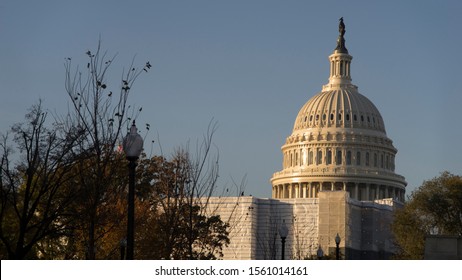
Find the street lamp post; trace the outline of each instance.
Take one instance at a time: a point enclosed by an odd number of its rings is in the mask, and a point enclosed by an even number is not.
[[[278,230],[279,234],[281,238],[281,243],[282,247],[281,254],[281,260],[284,260],[285,258],[285,242],[288,235],[288,230],[287,225],[286,227],[284,220],[282,225]]]
[[[339,247],[341,239],[338,233],[337,234],[335,238],[336,248],[336,260],[340,260],[340,249]]]
[[[317,252],[317,256],[318,260],[321,260],[323,256],[323,251],[321,247],[322,246],[319,246]]]
[[[129,168],[129,180],[128,203],[128,209],[127,232],[127,243],[126,250],[127,248],[126,257],[127,260],[133,260],[134,256],[134,202],[135,180],[135,169],[137,164],[136,162],[140,155],[143,147],[143,140],[141,136],[137,133],[137,129],[134,120],[130,130],[130,131],[124,139],[123,142],[123,149],[125,153],[126,157],[129,162],[128,166]]]

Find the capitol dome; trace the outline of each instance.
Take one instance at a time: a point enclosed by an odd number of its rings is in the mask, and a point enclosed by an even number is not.
[[[368,98],[358,92],[358,87],[351,83],[350,68],[352,58],[345,47],[344,26],[338,29],[340,33],[334,53],[329,56],[330,66],[330,75],[328,84],[324,85],[321,92],[315,95],[302,106],[295,120],[293,131],[282,147],[283,159],[283,171],[274,173],[271,180],[273,187],[272,198],[314,198],[322,191],[331,191],[342,190],[347,191],[352,199],[363,201],[391,198],[403,202],[406,183],[404,177],[395,173],[395,158],[397,150],[393,145],[392,140],[387,137],[384,122],[378,109]]]

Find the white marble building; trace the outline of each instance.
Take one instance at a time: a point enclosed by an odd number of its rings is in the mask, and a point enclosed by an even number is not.
[[[342,258],[353,259],[378,259],[387,258],[394,250],[390,228],[394,208],[399,207],[404,200],[406,183],[404,177],[395,173],[395,158],[397,150],[386,134],[384,122],[380,113],[374,104],[358,91],[358,87],[352,84],[350,67],[352,58],[345,46],[344,34],[345,27],[341,18],[339,26],[339,35],[334,52],[329,56],[330,68],[329,82],[302,106],[296,118],[292,134],[288,136],[282,148],[283,159],[282,170],[273,174],[272,181],[272,200],[252,197],[214,198],[210,206],[222,216],[223,220],[229,221],[231,226],[231,244],[225,251],[224,259],[280,259],[281,241],[277,230],[284,224],[289,230],[285,248],[285,259],[301,259],[314,257],[320,248],[325,256],[335,253],[335,236],[339,233]]]

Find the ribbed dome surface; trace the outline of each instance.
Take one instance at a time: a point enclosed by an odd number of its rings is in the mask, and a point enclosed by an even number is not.
[[[300,110],[294,124],[294,132],[300,130],[304,130],[312,128],[335,127],[344,128],[358,128],[375,130],[385,133],[384,123],[380,113],[374,104],[366,97],[358,92],[354,86],[347,88],[341,88],[334,90],[324,91],[317,94],[310,99]]]

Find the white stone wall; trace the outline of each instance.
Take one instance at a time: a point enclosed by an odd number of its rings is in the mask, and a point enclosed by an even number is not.
[[[220,198],[214,197],[209,200],[208,210],[209,214],[219,214],[223,221],[230,223],[230,245],[224,249],[224,259],[281,259],[281,239],[278,233],[278,229],[284,221],[289,230],[289,234],[286,240],[285,255],[287,259],[303,259],[316,253],[317,248],[318,222],[318,199],[284,199],[280,200],[268,199],[262,199],[251,197],[234,197]]]
[[[347,191],[325,191],[320,193],[319,198],[268,199],[248,196],[219,198],[215,197],[210,198],[207,210],[209,214],[219,214],[223,221],[230,223],[230,245],[223,250],[223,259],[231,260],[270,259],[281,259],[281,251],[282,245],[278,230],[284,222],[289,231],[286,239],[285,254],[285,259],[304,259],[316,257],[317,249],[321,247],[325,256],[335,254],[335,237],[338,232],[341,239],[340,246],[342,256],[351,259],[366,258],[384,258],[394,251],[390,225],[392,220],[395,203],[392,199],[386,199],[366,202],[349,199]]]

